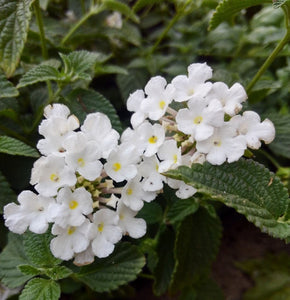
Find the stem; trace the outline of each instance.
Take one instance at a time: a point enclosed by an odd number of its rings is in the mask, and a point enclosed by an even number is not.
[[[283,10],[285,14],[286,32],[285,36],[284,37],[279,43],[258,71],[252,80],[249,84],[247,88],[247,93],[249,93],[260,78],[269,67],[272,63],[279,53],[289,41],[290,37],[289,15],[289,9],[287,6],[283,6]]]
[[[81,0],[81,4],[82,14],[84,15],[86,11],[85,6],[85,1],[83,0]]]
[[[149,279],[155,280],[153,279],[155,279],[153,275],[149,274],[141,273],[137,275],[139,276],[138,277]]]

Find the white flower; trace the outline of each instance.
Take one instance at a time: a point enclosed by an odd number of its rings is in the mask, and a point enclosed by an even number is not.
[[[176,90],[175,93],[174,100],[178,102],[186,101],[193,97],[193,96],[204,97],[209,91],[211,89],[212,83],[206,81],[212,77],[212,69],[205,63],[197,63],[191,64],[188,68],[188,77],[184,75],[179,75],[175,77],[172,81],[172,83]]]
[[[136,165],[140,158],[134,146],[128,143],[123,143],[118,148],[113,150],[108,157],[107,162],[104,166],[106,172],[114,181],[119,182],[126,180],[129,180],[135,177],[137,173],[137,167]]]
[[[135,211],[139,211],[143,206],[144,205],[143,201],[150,202],[155,199],[157,193],[153,192],[147,192],[143,190],[139,177],[137,177],[127,183],[124,187],[121,194],[121,199],[126,206]]]
[[[46,232],[48,228],[48,224],[51,220],[51,216],[49,212],[49,206],[55,203],[55,199],[41,196],[42,195],[37,195],[30,191],[22,191],[18,197],[18,201],[20,205],[14,203],[10,203],[4,207],[4,214],[5,224],[9,229],[11,231],[20,234],[24,233],[29,226],[29,231],[39,234]]]
[[[72,169],[71,169],[65,165],[65,161],[63,157],[53,156],[55,155],[51,155],[47,157],[41,157],[34,163],[32,171],[30,183],[35,186],[35,189],[41,194],[48,197],[56,195],[59,188],[65,186],[65,185],[72,186],[76,183],[76,178],[75,174]]]
[[[54,256],[63,260],[68,260],[72,258],[75,253],[79,253],[84,251],[88,248],[89,244],[89,240],[87,237],[90,223],[87,218],[82,224],[82,225],[78,227],[70,226],[63,228],[55,224],[53,225],[52,230],[52,234],[56,235],[58,236],[51,240],[50,247],[51,252]]]
[[[80,226],[86,219],[84,215],[90,214],[93,210],[92,204],[93,204],[92,198],[90,193],[83,187],[78,188],[73,191],[73,193],[69,187],[65,187],[59,190],[56,200],[58,205],[53,206],[52,212],[53,220],[56,224],[64,228],[68,226]]]
[[[106,18],[106,24],[110,27],[120,29],[122,28],[122,15],[118,12],[116,11],[114,12],[107,17]]]
[[[137,211],[132,210],[126,206],[120,201],[119,201],[117,209],[117,212],[119,216],[119,222],[118,224],[122,230],[123,234],[123,235],[128,234],[130,237],[135,238],[139,238],[145,235],[146,231],[146,223],[143,219],[139,218],[135,218]]]
[[[222,127],[216,128],[214,133],[211,137],[206,140],[197,142],[196,147],[199,152],[206,154],[206,160],[214,165],[220,165],[226,161],[226,160],[230,163],[236,161],[243,155],[246,148],[246,139],[242,136],[236,136],[236,132],[235,128],[227,124]]]
[[[114,249],[115,245],[114,244],[118,242],[122,237],[122,230],[118,225],[119,217],[117,213],[111,210],[107,209],[101,209],[95,213],[94,212],[93,218],[93,222],[90,226],[88,237],[92,240],[92,250],[95,255],[100,258],[106,257],[112,253]]]
[[[168,185],[172,188],[174,189],[178,189],[176,192],[176,196],[181,199],[186,199],[194,195],[197,191],[194,187],[191,186],[186,184],[182,181],[169,178],[167,180]]]
[[[66,105],[58,103],[54,103],[53,105],[47,105],[44,109],[44,116],[48,119],[54,117],[59,117],[66,118],[70,115],[70,111],[68,107]]]
[[[153,157],[144,157],[142,162],[139,166],[138,170],[139,174],[143,177],[142,184],[143,189],[146,191],[150,191],[152,192],[160,190],[163,188],[163,181],[166,181],[165,177],[158,172],[159,168],[159,162],[156,156],[151,156]]]
[[[117,131],[113,129],[109,118],[104,114],[98,112],[96,113],[92,113],[87,116],[81,128],[82,132],[86,134],[89,140],[93,140],[98,143],[98,147],[101,152],[101,156],[104,158],[107,158],[112,150],[116,147],[118,143],[119,135]]]
[[[158,171],[161,173],[165,172],[169,170],[177,167],[182,164],[181,152],[181,148],[178,148],[175,140],[167,140],[169,141],[165,141],[159,149],[157,154],[161,161]]]
[[[240,115],[235,116],[230,120],[230,124],[237,130],[238,134],[244,136],[247,142],[248,147],[253,149],[257,149],[261,147],[261,143],[260,140],[263,140],[266,144],[270,143],[274,140],[275,136],[275,128],[272,122],[268,118],[261,122],[260,116],[256,113],[252,111],[245,111],[242,116]]]
[[[64,142],[64,146],[66,147],[67,151],[65,158],[67,165],[75,171],[76,171],[86,179],[90,180],[94,180],[99,177],[102,171],[103,165],[99,160],[100,156],[100,153],[97,142],[92,140],[87,142],[86,136],[82,132],[78,132],[69,136]]]
[[[221,103],[223,107],[225,113],[231,116],[233,116],[237,114],[242,108],[242,107],[241,103],[245,101],[246,101],[247,97],[246,91],[242,85],[238,83],[235,83],[230,89],[225,83],[221,82],[217,82],[212,85],[212,88],[207,97],[211,99],[211,98],[218,99]]]
[[[134,93],[130,94],[130,95],[127,101],[127,107],[128,111],[130,111],[134,112],[132,116],[131,117],[131,123],[134,129],[135,128],[137,127],[147,118],[148,114],[143,111],[142,108],[142,103],[145,99],[145,95],[143,91],[144,90],[136,90]]]
[[[215,127],[219,127],[223,125],[224,119],[224,114],[221,103],[217,100],[213,100],[208,104],[204,99],[195,97],[188,102],[188,109],[180,109],[177,114],[176,119],[178,129],[184,133],[192,135],[196,141],[201,141],[206,139],[210,137],[213,133]]]
[[[95,255],[94,254],[92,250],[91,244],[90,244],[87,249],[79,253],[77,253],[75,254],[73,263],[78,266],[82,266],[90,264],[94,262]]]
[[[147,96],[141,104],[141,108],[144,112],[148,114],[149,118],[152,120],[158,120],[164,115],[169,104],[172,102],[175,90],[173,85],[169,83],[166,87],[167,82],[163,77],[159,76],[154,76],[156,77],[151,78],[145,87],[145,92]]]

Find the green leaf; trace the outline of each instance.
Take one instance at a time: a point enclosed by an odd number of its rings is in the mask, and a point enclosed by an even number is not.
[[[27,283],[20,296],[19,295],[19,300],[57,300],[60,298],[61,292],[59,284],[53,281],[54,280],[50,280],[39,278],[34,278]]]
[[[149,7],[155,4],[162,2],[162,0],[161,1],[159,0],[140,0],[136,1],[136,2],[133,7],[133,11],[136,12],[147,6],[148,7]]]
[[[47,268],[43,269],[43,273],[47,276],[54,280],[58,280],[66,278],[72,274],[73,272],[68,268],[64,266],[56,266],[52,268]]]
[[[168,211],[167,216],[167,220],[168,218],[169,222],[173,223],[181,221],[186,217],[191,214],[195,213],[198,209],[199,205],[196,200],[197,199],[191,198],[187,198],[189,199],[177,199],[173,204]]]
[[[112,127],[120,133],[122,130],[122,126],[119,118],[113,105],[103,96],[99,93],[91,89],[87,90],[81,89],[76,89],[70,93],[67,97],[68,103],[67,103],[72,113],[76,115],[82,123],[86,117],[88,113],[101,112],[107,115],[111,121]]]
[[[0,136],[0,153],[4,153],[12,155],[18,155],[22,156],[35,157],[35,158],[40,157],[38,153],[35,149],[19,140],[6,136]]]
[[[174,269],[174,248],[175,234],[172,228],[167,227],[163,226],[160,230],[160,233],[158,237],[158,241],[156,250],[158,257],[158,261],[153,273],[154,277],[154,281],[153,290],[155,294],[159,296],[165,293],[168,289],[171,279],[172,273]]]
[[[276,135],[274,140],[268,147],[277,155],[284,156],[282,157],[290,158],[290,150],[289,152],[290,146],[290,114],[283,115],[276,113],[271,113],[273,114],[269,114],[269,118],[274,124],[276,132]]]
[[[28,280],[34,276],[32,275],[25,275],[16,267],[20,265],[26,265],[30,263],[24,252],[22,241],[22,236],[20,235],[9,233],[8,236],[8,243],[0,255],[0,278],[3,284],[10,288],[15,288],[20,286],[24,284]]]
[[[35,276],[39,275],[43,272],[42,271],[35,267],[30,265],[24,264],[26,265],[19,265],[18,268],[24,275],[28,275]]]
[[[231,21],[235,15],[241,11],[241,10],[254,6],[273,2],[270,0],[242,0],[244,1],[238,0],[222,0],[217,7],[210,21],[209,27],[209,31],[214,29],[220,24],[225,21]]]
[[[139,19],[138,17],[129,6],[124,3],[120,2],[116,0],[105,0],[102,2],[102,6],[104,6],[106,10],[107,9],[120,12],[122,14],[133,21],[137,23],[139,23]]]
[[[161,207],[158,203],[154,202],[148,203],[145,202],[143,207],[142,208],[138,213],[136,217],[141,218],[143,218],[146,222],[148,224],[153,224],[161,221],[163,217],[163,212]]]
[[[10,81],[6,79],[6,77],[1,71],[0,74],[0,98],[11,97],[15,97],[19,95],[19,93],[18,91]]]
[[[17,86],[17,88],[19,88],[34,84],[39,82],[43,82],[47,80],[61,81],[63,79],[60,74],[58,70],[52,66],[43,64],[40,65],[33,68],[23,75],[19,82]]]
[[[262,165],[250,160],[241,159],[237,162],[233,163],[225,163],[220,166],[215,166],[206,162],[202,165],[198,164],[194,164],[191,168],[183,167],[167,172],[167,176],[177,179],[182,180],[186,183],[194,186],[200,192],[209,195],[214,199],[218,200],[230,207],[234,208],[240,213],[245,215],[248,220],[252,222],[263,231],[273,236],[283,239],[290,236],[290,225],[285,222],[282,217],[286,213],[289,202],[288,194],[279,178],[272,173]]]
[[[145,259],[141,252],[139,251],[137,247],[132,245],[128,243],[122,243],[117,245],[114,252],[110,256],[106,258],[98,259],[92,264],[81,268],[79,273],[74,274],[76,277],[95,291],[100,292],[105,292],[113,290],[117,288],[121,285],[125,284],[135,279],[140,272],[145,263]]]
[[[290,1],[288,0],[273,0],[273,6],[274,8],[278,8],[285,4],[286,3]]]
[[[12,76],[19,62],[21,54],[25,44],[29,27],[29,23],[31,18],[30,6],[33,0],[0,0],[0,65],[8,77]]]
[[[41,9],[46,10],[47,10],[47,7],[49,3],[49,0],[39,0],[39,2]]]
[[[58,259],[53,256],[50,250],[50,242],[53,237],[49,232],[42,234],[37,234],[30,232],[26,232],[23,236],[23,244],[26,255],[32,263],[38,267],[50,267],[55,266],[61,263],[61,260]]]
[[[16,200],[16,194],[14,193],[6,179],[0,171],[0,192],[1,190],[0,197],[0,213],[3,213],[3,207],[7,204],[11,202],[15,202]]]
[[[189,216],[182,222],[178,228],[175,246],[175,258],[176,262],[171,284],[171,290],[176,291],[181,290],[186,287],[192,285],[198,276],[208,272],[211,264],[216,256],[219,248],[222,229],[220,221],[218,218],[212,218],[203,207],[194,214]]]
[[[99,65],[97,64],[95,68],[95,74],[99,75],[104,74],[120,74],[127,75],[128,73],[128,72],[125,68],[115,65]]]

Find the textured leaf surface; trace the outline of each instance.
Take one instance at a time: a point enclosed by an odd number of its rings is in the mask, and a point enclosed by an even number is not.
[[[44,279],[40,278],[34,278],[27,283],[21,294],[18,300],[58,300],[60,296],[61,292],[59,284],[51,280]]]
[[[16,201],[16,195],[11,188],[9,184],[3,174],[0,171],[0,192],[1,190],[0,197],[0,213],[4,212],[3,211],[3,207],[8,203]]]
[[[138,213],[136,217],[141,218],[143,218],[146,222],[148,224],[153,224],[161,221],[163,217],[163,212],[161,207],[158,203],[154,202],[148,203],[145,202],[143,207]]]
[[[12,155],[18,155],[31,157],[35,157],[35,158],[39,157],[39,155],[37,151],[33,148],[27,145],[21,141],[7,136],[0,136],[0,153],[4,153]]]
[[[14,97],[18,96],[19,93],[12,83],[8,80],[7,80],[5,75],[1,72],[0,73],[0,98],[9,97]]]
[[[275,114],[274,113],[269,115],[269,119],[273,122],[275,126],[276,134],[274,141],[268,146],[276,155],[279,155],[288,158],[290,158],[290,150],[289,152],[290,146],[290,116],[288,113],[287,115]]]
[[[8,243],[0,255],[0,278],[3,284],[10,288],[19,287],[32,277],[34,275],[26,275],[22,274],[20,270],[16,267],[19,265],[26,265],[30,263],[24,252],[22,241],[22,236],[20,235],[9,233],[8,238]]]
[[[269,0],[222,0],[217,7],[210,21],[209,30],[213,30],[214,29],[220,24],[225,21],[229,21],[238,13],[242,10],[250,7],[266,3],[270,3],[273,1]]]
[[[274,1],[273,2],[273,6],[274,8],[278,8],[285,4],[287,2],[289,2],[289,0],[276,0]]]
[[[288,194],[281,181],[276,176],[263,166],[251,160],[240,159],[239,161],[231,164],[226,163],[220,166],[214,166],[207,163],[203,165],[195,164],[191,168],[185,167],[181,167],[176,170],[168,171],[167,176],[181,180],[196,187],[199,192],[209,194],[214,199],[222,201],[226,205],[234,208],[240,213],[245,215],[248,220],[252,222],[263,231],[275,237],[286,238],[290,235],[290,225],[285,222],[280,217],[285,214],[289,203]]]
[[[117,288],[121,285],[125,284],[135,279],[141,270],[145,263],[145,259],[136,246],[133,246],[128,243],[122,243],[116,247],[115,251],[107,258],[98,259],[92,264],[88,266],[82,267],[79,273],[75,274],[77,278],[86,284],[95,291],[99,292],[103,292],[110,291]]]
[[[27,33],[29,28],[29,24],[31,17],[30,5],[34,0],[0,0],[0,65],[3,69],[7,76],[10,77],[14,72],[19,62],[22,51],[27,38]]]
[[[17,84],[17,88],[19,88],[37,83],[38,82],[43,82],[47,80],[61,81],[63,79],[62,78],[58,70],[52,66],[42,64],[33,68],[23,75],[23,76],[20,80],[18,86]]]
[[[222,229],[220,221],[218,218],[212,218],[205,209],[201,208],[194,214],[189,216],[182,222],[178,228],[175,246],[175,258],[176,262],[171,285],[171,289],[174,291],[180,290],[187,286],[189,286],[194,283],[195,278],[201,274],[208,271],[210,266],[217,254],[219,247]]]
[[[50,250],[50,242],[53,237],[49,232],[48,232],[44,234],[37,234],[30,232],[26,232],[24,236],[23,237],[23,244],[26,255],[33,264],[39,267],[44,266],[51,267],[57,265],[61,263],[61,260],[58,259],[53,256]]]
[[[114,107],[112,105],[106,98],[99,93],[93,90],[76,89],[68,95],[67,100],[69,101],[68,105],[72,113],[76,115],[80,120],[80,122],[83,122],[85,118],[88,113],[101,112],[107,115],[111,121],[113,128],[120,132],[122,131],[122,126],[119,118]]]

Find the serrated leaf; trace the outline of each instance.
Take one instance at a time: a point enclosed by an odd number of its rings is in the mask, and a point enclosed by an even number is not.
[[[173,291],[177,291],[193,284],[197,277],[209,271],[210,266],[217,254],[219,247],[222,229],[220,221],[218,218],[212,218],[203,207],[194,214],[187,217],[178,227],[175,245],[175,266],[170,289]]]
[[[56,266],[52,268],[47,268],[43,269],[43,273],[47,276],[54,280],[58,280],[66,278],[72,274],[73,272],[68,268],[64,266]]]
[[[106,258],[98,259],[92,264],[81,268],[79,273],[76,273],[75,276],[81,281],[89,286],[93,290],[101,293],[102,292],[112,291],[120,286],[129,282],[135,279],[140,272],[145,263],[145,258],[136,246],[131,245],[128,243],[121,243],[116,247],[114,252],[110,256]]]
[[[37,234],[30,232],[26,232],[23,236],[23,244],[26,255],[33,264],[38,267],[50,267],[55,266],[61,263],[61,260],[54,257],[50,250],[50,242],[53,237],[49,232],[42,234]]]
[[[119,118],[113,105],[103,96],[99,93],[91,89],[87,90],[83,89],[76,89],[67,96],[68,103],[67,103],[72,113],[76,115],[79,118],[80,122],[83,122],[87,115],[87,114],[95,112],[101,112],[107,115],[111,121],[112,127],[120,133],[122,130],[122,126]]]
[[[195,213],[198,209],[199,205],[195,199],[193,198],[190,198],[186,199],[179,199],[173,203],[173,204],[168,211],[167,216],[166,216],[169,221],[169,222],[173,223],[181,221],[186,217],[191,214]]]
[[[279,155],[288,158],[290,158],[290,150],[289,152],[290,146],[290,116],[289,114],[283,115],[276,113],[271,113],[273,114],[269,114],[269,118],[274,124],[276,132],[275,138],[273,142],[267,146],[277,155]]]
[[[104,6],[106,10],[107,9],[120,12],[122,14],[137,23],[139,22],[139,18],[138,17],[129,6],[124,3],[121,2],[116,0],[105,0],[102,2],[102,6]]]
[[[22,236],[17,234],[9,233],[8,236],[8,243],[0,255],[0,276],[1,282],[5,285],[10,288],[15,288],[20,286],[28,280],[34,276],[32,275],[26,275],[22,274],[20,270],[16,267],[19,265],[26,265],[30,263],[24,252],[22,242]]]
[[[37,66],[33,68],[23,75],[19,82],[17,86],[17,88],[19,88],[34,84],[39,82],[43,82],[49,80],[60,81],[64,79],[61,76],[61,75],[57,69],[50,65],[40,64],[42,65]]]
[[[225,21],[231,21],[235,15],[241,11],[241,10],[254,6],[273,2],[270,0],[242,0],[244,1],[238,0],[222,0],[217,7],[210,21],[209,27],[209,31],[214,29],[220,24]]]
[[[29,265],[25,264],[27,265],[20,265],[16,267],[25,275],[28,275],[35,276],[39,275],[43,272],[41,271],[37,268],[33,266]]]
[[[0,73],[0,98],[11,97],[15,97],[19,95],[19,93],[17,89],[14,86],[9,80],[8,81],[6,77],[1,71]]]
[[[12,76],[19,62],[21,54],[25,44],[29,27],[29,23],[31,18],[31,13],[30,6],[33,0],[0,0],[0,65],[8,77]]]
[[[162,227],[159,234],[158,239],[156,250],[158,258],[158,261],[154,269],[153,276],[154,274],[154,281],[153,290],[155,294],[159,296],[165,293],[168,289],[171,279],[172,273],[174,269],[174,248],[175,234],[172,228],[166,227]]]
[[[18,155],[22,156],[35,157],[35,158],[39,157],[39,153],[35,149],[30,146],[29,146],[21,141],[11,137],[5,136],[0,136],[0,153],[4,153],[12,155]]]
[[[16,194],[14,193],[6,179],[0,171],[0,192],[1,190],[0,197],[0,213],[3,213],[3,207],[7,204],[11,202],[15,202],[16,200]]]
[[[225,163],[220,166],[215,166],[206,162],[202,165],[198,164],[194,164],[191,168],[183,167],[167,172],[167,176],[177,179],[182,180],[188,184],[193,185],[198,191],[209,195],[214,199],[221,201],[226,205],[234,208],[240,213],[245,215],[248,220],[252,222],[263,231],[275,237],[283,239],[290,236],[290,225],[280,217],[286,214],[289,203],[288,193],[279,178],[272,173],[262,165],[251,160],[240,159],[238,162],[230,163]]]
[[[54,280],[50,280],[39,278],[34,278],[27,283],[18,299],[21,300],[57,300],[60,298],[61,292],[59,284],[53,281]]]

